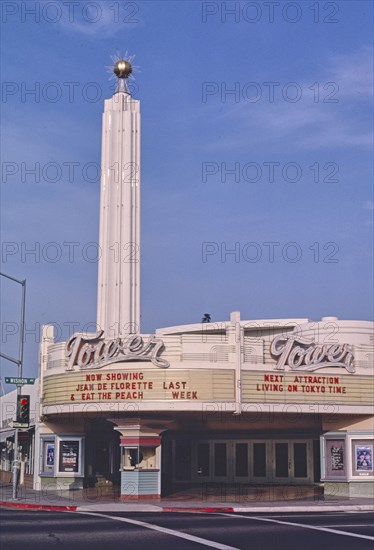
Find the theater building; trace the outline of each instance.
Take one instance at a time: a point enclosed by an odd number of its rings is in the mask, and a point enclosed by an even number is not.
[[[142,334],[140,328],[140,102],[129,95],[125,79],[132,73],[129,60],[118,60],[114,68],[118,81],[117,92],[105,102],[102,139],[102,171],[100,209],[100,239],[101,255],[99,263],[97,331],[92,334],[75,334],[66,342],[55,342],[52,325],[43,327],[40,355],[39,390],[40,394],[39,419],[35,429],[35,450],[34,487],[68,489],[112,484],[119,485],[122,499],[159,498],[181,487],[207,483],[236,484],[242,486],[269,484],[311,485],[323,481],[326,493],[369,496],[373,491],[373,322],[349,321],[327,317],[318,322],[302,319],[240,320],[240,312],[233,312],[229,319],[216,323],[209,322],[158,329],[153,335]],[[126,252],[128,261],[118,261],[112,248]]]
[[[42,422],[38,427],[40,465],[35,480],[40,487],[79,487],[105,483],[120,484],[123,498],[157,498],[185,485],[197,483],[260,484],[311,484],[324,481],[326,493],[369,496],[373,486],[373,358],[373,323],[326,318],[317,323],[302,319],[242,321],[238,312],[234,312],[228,322],[190,325],[158,330],[155,335],[133,335],[106,341],[102,335],[74,336],[66,343],[53,343],[53,327],[44,327],[41,355],[42,361],[40,377]]]

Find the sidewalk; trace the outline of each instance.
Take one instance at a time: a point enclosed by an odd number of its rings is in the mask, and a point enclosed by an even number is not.
[[[359,498],[352,499],[332,498],[325,498],[320,494],[305,498],[298,498],[297,493],[289,491],[286,486],[283,500],[274,500],[270,498],[274,493],[263,491],[258,495],[255,491],[246,498],[234,499],[231,495],[227,495],[223,498],[179,498],[165,498],[158,501],[120,501],[116,498],[108,497],[103,498],[98,494],[82,496],[80,492],[76,493],[72,491],[68,494],[64,494],[52,491],[37,491],[20,487],[16,502],[12,498],[12,487],[8,484],[0,484],[0,507],[36,510],[114,512],[231,512],[264,513],[340,511],[374,511],[374,504],[371,499]]]

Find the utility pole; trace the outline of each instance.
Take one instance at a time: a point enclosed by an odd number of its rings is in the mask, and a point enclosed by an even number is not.
[[[18,377],[22,379],[23,365],[24,339],[25,325],[25,308],[26,286],[26,280],[20,280],[0,272],[0,275],[17,283],[22,285],[21,317],[20,324],[20,331],[19,348],[18,359],[15,359],[5,354],[0,353],[0,356],[18,365]],[[19,458],[18,445],[18,428],[15,426],[14,441],[13,474],[12,477],[12,497],[15,501],[17,499],[18,485]],[[16,411],[17,411],[18,396],[21,396],[21,384],[17,384]]]

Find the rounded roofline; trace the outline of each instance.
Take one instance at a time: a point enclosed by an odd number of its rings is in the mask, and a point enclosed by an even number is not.
[[[317,321],[307,318],[286,318],[264,319],[255,319],[234,321],[219,321],[207,323],[197,323],[164,327],[156,329],[155,334],[159,335],[174,334],[181,334],[187,332],[216,331],[220,331],[224,330],[233,323],[240,322],[241,327],[256,328],[269,328],[274,327],[296,325],[294,326],[304,327],[310,323],[317,324],[335,323],[342,327],[359,327],[374,331],[374,321],[347,319],[340,319],[336,317],[326,316]]]

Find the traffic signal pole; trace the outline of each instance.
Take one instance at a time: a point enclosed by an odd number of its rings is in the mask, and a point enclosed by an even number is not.
[[[18,478],[19,464],[18,457],[19,459],[18,446],[18,429],[16,426],[14,436],[14,453],[12,481],[12,496],[13,500],[17,500],[18,488]],[[18,386],[17,391],[17,395],[20,388]]]
[[[22,378],[23,364],[24,340],[25,318],[25,306],[26,284],[26,279],[20,282],[22,285],[21,320],[20,329],[19,354],[18,361],[18,377]],[[20,464],[19,457],[18,434],[18,429],[16,426],[14,437],[14,458],[13,465],[12,488],[12,497],[15,501],[17,499],[19,475]],[[21,394],[22,385],[17,385],[17,394],[16,401],[18,404],[18,398]],[[17,411],[17,404],[16,409]]]
[[[18,365],[18,377],[22,378],[23,366],[24,341],[25,323],[25,308],[26,286],[26,280],[19,280],[4,273],[0,273],[1,276],[22,285],[21,317],[20,322],[20,327],[19,350],[18,359],[15,359],[5,354],[0,353],[0,356]],[[15,426],[14,441],[14,447],[12,485],[12,498],[17,500],[18,484],[19,459],[18,438],[18,428]],[[22,385],[17,384],[16,411],[17,411],[18,396],[21,396],[21,389]]]

